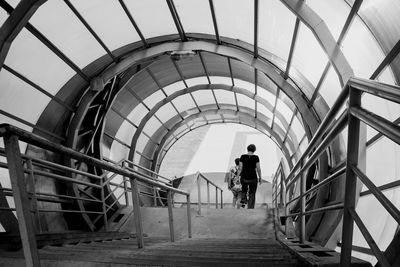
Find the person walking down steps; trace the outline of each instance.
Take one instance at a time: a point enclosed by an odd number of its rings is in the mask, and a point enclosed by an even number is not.
[[[247,202],[247,209],[254,209],[255,203],[255,198],[258,182],[261,186],[261,176],[260,161],[258,156],[253,153],[256,151],[256,147],[253,143],[247,146],[247,154],[241,155],[239,163],[239,169],[238,174],[241,178],[240,179],[242,185],[241,200],[242,208]],[[248,193],[248,199],[246,198]]]
[[[233,166],[230,170],[228,180],[228,190],[232,191],[233,196],[232,205],[235,209],[235,207],[240,208],[241,203],[240,205],[242,187],[240,179],[240,176],[238,175],[239,163],[240,159],[236,157],[235,162],[235,166]]]

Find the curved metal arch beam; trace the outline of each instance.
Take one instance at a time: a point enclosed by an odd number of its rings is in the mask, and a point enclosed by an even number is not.
[[[248,97],[257,101],[263,105],[272,112],[274,107],[264,99],[242,88],[235,86],[231,86],[223,84],[201,84],[178,91],[175,92],[156,104],[142,119],[132,138],[131,143],[131,147],[134,152],[136,148],[136,143],[146,124],[153,115],[164,105],[172,101],[178,97],[182,95],[201,90],[207,90],[214,89],[230,91],[241,94],[245,95]],[[275,111],[277,116],[286,130],[289,125],[281,113]],[[289,128],[289,137],[296,142],[297,142],[296,138],[291,130]]]
[[[208,123],[191,128],[187,131],[182,134],[176,139],[173,142],[168,149],[162,149],[165,153],[161,155],[160,159],[156,161],[156,163],[151,166],[155,172],[158,172],[162,162],[165,156],[168,152],[169,150],[174,144],[176,142],[187,134],[195,130],[208,125],[217,124],[222,124],[227,122],[220,121],[220,122],[216,121],[214,122]],[[231,121],[233,122],[228,122],[234,124],[239,124],[247,126],[252,128],[267,136],[269,138],[277,145],[276,140],[272,139],[268,134],[256,128],[252,125],[247,123],[248,122],[237,122]],[[293,165],[289,156],[289,159],[284,152],[282,152],[289,167],[292,168]],[[164,146],[171,144],[169,143],[165,145]]]
[[[313,11],[303,0],[281,0],[281,2],[299,18],[313,33],[315,37],[327,55],[330,61],[338,75],[342,87],[346,84],[349,79],[355,75],[350,65],[341,50],[333,36],[328,28],[325,23],[318,14]]]
[[[236,115],[240,114],[246,124],[256,124],[263,127],[260,129],[253,126],[250,126],[260,131],[263,130],[271,134],[270,138],[276,143],[281,150],[287,160],[291,165],[290,157],[290,153],[287,147],[283,143],[280,137],[277,132],[273,131],[266,123],[258,118],[256,118],[247,113],[244,113],[235,109],[235,105],[225,105],[228,107],[221,109],[215,107],[212,109],[204,110],[204,106],[201,107],[204,111],[199,112],[192,114],[179,123],[175,124],[173,128],[163,136],[158,146],[153,155],[153,163],[152,170],[157,165],[158,159],[160,153],[165,144],[168,140],[168,138],[172,136],[172,132],[174,132],[181,126],[193,120],[208,114],[227,114]],[[232,109],[227,109],[229,107]],[[146,150],[147,144],[145,148]]]
[[[270,134],[269,138],[278,138],[276,143],[280,148],[285,147],[280,135],[284,134],[284,131],[278,126],[274,126],[277,128],[275,133],[263,120],[264,119],[256,118],[253,115],[246,112],[231,109],[235,107],[234,105],[230,105],[225,108],[225,113],[221,112],[219,108],[215,108],[202,111],[203,112],[213,114],[219,114],[223,115],[228,114],[234,115],[238,114],[239,117],[237,121],[238,124],[245,122],[248,124],[252,123],[257,126],[250,126],[258,131],[265,130]],[[289,140],[288,146],[293,153],[296,147],[292,140]],[[179,126],[174,131],[174,134],[178,128],[179,129],[181,125],[188,124],[189,121],[186,120],[178,122]],[[207,115],[203,113],[198,116],[203,117]],[[289,149],[286,150],[290,153]],[[187,129],[191,129],[188,126]],[[199,114],[198,112],[194,114]],[[191,114],[190,116],[195,115]],[[230,119],[231,121],[234,119]],[[172,136],[172,132],[170,136]]]
[[[183,124],[187,124],[191,120],[208,115],[212,115],[219,114],[221,115],[228,114],[236,116],[240,116],[240,118],[252,123],[258,126],[263,126],[263,128],[269,132],[273,132],[275,134],[272,136],[284,136],[285,132],[277,125],[275,125],[276,128],[274,132],[266,123],[270,119],[263,114],[257,112],[257,117],[254,117],[254,110],[243,106],[241,110],[237,111],[236,105],[228,104],[220,104],[218,108],[215,104],[211,104],[207,105],[200,106],[200,113],[197,108],[193,108],[184,112],[187,114],[183,121],[179,115],[177,115],[171,118],[167,123],[174,126],[165,134],[169,134],[172,136],[179,127]],[[153,139],[160,140],[160,135],[164,135],[163,134],[162,128],[160,128],[152,135]],[[296,146],[291,139],[286,139],[286,143],[289,147],[293,154]],[[133,161],[135,150],[131,148],[129,153],[128,158]],[[279,139],[281,144],[283,142],[280,137]],[[193,115],[197,115],[197,117],[193,117]],[[186,118],[190,118],[189,120]]]
[[[283,90],[294,103],[311,131],[312,133],[317,129],[319,124],[316,117],[309,108],[305,98],[301,95],[299,91],[282,77],[281,74],[274,65],[267,61],[262,60],[258,58],[254,58],[252,51],[245,51],[240,49],[203,41],[191,41],[182,43],[178,42],[160,44],[144,50],[134,52],[118,63],[105,70],[102,74],[95,78],[99,83],[104,83],[116,75],[126,70],[133,65],[139,62],[148,61],[149,58],[155,58],[162,55],[167,52],[183,50],[186,51],[204,51],[221,55],[239,60],[257,69],[265,74],[275,84]]]

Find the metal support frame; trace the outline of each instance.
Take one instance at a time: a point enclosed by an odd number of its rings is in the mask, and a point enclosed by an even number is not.
[[[31,206],[29,200],[28,194],[26,190],[25,177],[23,170],[22,160],[17,136],[13,135],[6,135],[4,138],[5,151],[7,158],[8,167],[13,193],[14,199],[18,220],[18,222],[21,238],[25,260],[27,266],[40,266],[40,261],[36,241],[34,223],[31,214]]]
[[[198,215],[201,216],[201,204],[202,206],[201,200],[201,196],[200,181],[200,174],[199,172],[195,175],[197,175],[197,179],[196,177],[197,182],[198,198]]]
[[[140,202],[139,191],[137,181],[136,179],[130,179],[132,191],[132,199],[135,222],[136,230],[136,235],[137,243],[139,248],[143,248],[144,246],[143,231],[142,219],[140,207]]]
[[[342,233],[342,244],[340,264],[345,267],[351,265],[351,257],[353,234],[353,229],[354,221],[349,210],[355,210],[356,197],[357,177],[351,166],[357,166],[358,162],[359,150],[360,121],[349,113],[348,115],[348,132],[347,163],[344,200],[343,228]],[[350,90],[349,95],[349,108],[361,106],[361,91]]]
[[[173,199],[172,193],[169,189],[167,193],[168,212],[169,222],[170,238],[171,242],[173,242],[175,241],[174,228],[173,209],[173,203],[172,199]]]

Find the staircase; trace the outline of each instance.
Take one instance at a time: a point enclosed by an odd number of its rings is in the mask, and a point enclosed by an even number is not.
[[[39,250],[41,262],[42,266],[100,266],[303,266],[290,253],[273,240],[269,239],[214,239],[210,238],[204,239],[186,239],[172,243],[164,238],[145,238],[146,246],[143,250],[137,248],[135,239],[84,243],[80,243],[77,245],[67,245],[59,247],[53,246],[48,246]],[[24,266],[24,262],[22,252],[15,253],[7,252],[0,253],[2,266]]]
[[[253,210],[228,208],[224,209],[204,209],[201,216],[198,216],[196,211],[192,209],[192,218],[193,238],[187,238],[186,208],[174,208],[173,213],[174,217],[176,242],[171,242],[169,238],[168,213],[165,208],[146,208],[141,208],[144,230],[146,234],[144,239],[145,247],[141,249],[138,248],[135,236],[133,215],[126,219],[123,224],[119,226],[121,233],[125,233],[124,239],[84,239],[74,244],[66,242],[62,245],[47,245],[38,250],[42,266],[57,266],[61,267],[74,266],[170,266],[338,266],[339,254],[316,248],[300,246],[294,239],[289,243],[276,241],[272,214],[264,206]],[[22,251],[2,251],[0,255],[0,266],[25,266],[24,258]],[[290,246],[295,246],[301,249],[301,253],[291,252]],[[357,260],[355,266],[370,266]]]

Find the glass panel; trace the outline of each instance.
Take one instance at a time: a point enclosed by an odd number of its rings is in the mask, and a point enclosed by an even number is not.
[[[342,89],[337,75],[334,69],[331,67],[319,91],[319,92],[327,104],[331,107],[337,98]]]
[[[149,142],[150,142],[148,137],[146,136],[142,133],[142,135],[141,133],[136,144],[136,151],[141,152],[142,152],[145,147],[145,145]]]
[[[328,61],[328,58],[313,34],[308,27],[301,23],[299,29],[296,45],[293,56],[293,66],[298,70],[312,83],[314,87],[316,86],[326,65]],[[292,67],[290,70],[290,74],[294,73]]]
[[[166,103],[168,104],[163,105],[156,113],[155,115],[162,121],[165,123],[166,122],[174,116],[177,115],[176,111],[170,103]]]
[[[385,250],[393,239],[394,234],[395,235],[398,224],[391,216],[383,207],[379,201],[372,195],[368,195],[360,198],[356,208],[356,212],[358,213],[366,227],[382,252]],[[354,235],[353,237],[355,245],[364,247],[369,248],[369,244],[365,241],[363,236],[357,227],[355,227]],[[390,200],[395,202],[393,204],[398,206],[400,204],[399,199],[397,194],[400,193],[399,188],[394,190],[388,190],[383,192],[386,197]],[[379,217],[379,220],[375,219]]]
[[[277,125],[274,125],[274,127],[279,126],[280,129],[285,133],[286,133],[286,129],[283,125],[279,119],[275,118],[274,123]],[[284,136],[281,136],[282,140]]]
[[[132,138],[136,130],[136,128],[131,124],[125,120],[124,120],[121,125],[116,134],[116,138],[130,145],[131,143]]]
[[[12,125],[27,131],[31,132],[33,128],[13,119],[8,117],[1,114],[0,115],[0,121],[2,125],[3,123]],[[4,139],[0,138],[0,147],[4,148],[3,140]]]
[[[272,112],[269,110],[264,106],[259,103],[257,105],[257,111],[262,114],[271,119],[272,119]],[[271,126],[271,121],[268,121],[267,125]]]
[[[121,6],[114,1],[104,0],[87,0],[83,1],[77,0],[72,0],[71,2],[91,27],[111,51],[130,43],[138,41],[140,39],[135,29]]]
[[[0,85],[1,91],[0,104],[1,110],[3,110],[27,121],[31,123],[35,124],[41,113],[47,105],[50,99],[46,96],[29,85],[4,69],[0,73]],[[13,125],[17,125],[16,121],[9,119],[7,120]],[[25,126],[22,128],[26,128]]]
[[[8,0],[5,2],[8,2],[14,9],[16,7],[21,0]]]
[[[196,91],[192,93],[192,94],[196,101],[199,106],[211,104],[215,104],[216,103],[211,90],[199,90],[201,91]]]
[[[334,37],[336,41],[337,40],[343,27],[348,15],[350,11],[350,7],[345,1],[341,0],[320,1],[318,0],[307,0],[307,4],[317,13],[326,24]]]
[[[158,37],[156,36],[171,34],[177,34],[177,30],[170,12],[168,7],[166,1],[160,0],[150,0],[144,1],[138,0],[130,1],[124,1],[134,19],[145,38]]]
[[[147,122],[144,128],[143,127],[143,132],[147,133],[150,136],[152,136],[162,125],[159,120],[157,120],[153,115]]]
[[[168,95],[170,95],[177,91],[183,90],[185,87],[184,83],[181,81],[174,83],[169,85],[165,87],[164,88],[165,93]]]
[[[378,76],[376,80],[383,83],[394,85],[396,85],[396,84],[392,68],[388,67],[386,67],[382,73]]]
[[[174,3],[185,32],[189,33],[190,32],[203,33],[210,34],[214,34],[213,22],[209,5],[208,1],[198,0],[175,0]]]
[[[300,122],[297,117],[295,117],[292,123],[291,128],[295,134],[297,138],[298,141],[300,141],[302,136],[304,136],[305,132],[303,127],[301,123]]]
[[[235,85],[235,86],[240,88],[243,89],[244,89],[252,93],[253,94],[255,94],[255,85],[251,83],[238,79],[234,79]],[[260,89],[259,87],[258,90]]]
[[[386,138],[382,138],[374,145],[369,147],[367,151],[367,170],[366,174],[377,186],[385,184],[393,181],[398,180],[398,174],[400,170],[400,165],[398,164],[400,161],[400,147],[388,139]]]
[[[372,74],[384,58],[383,52],[381,50],[376,41],[368,29],[358,16],[356,17],[353,22],[343,42],[343,52],[353,69],[355,76],[368,79]]]
[[[202,77],[198,77],[189,79],[186,79],[186,82],[189,87],[190,87],[200,84],[208,84],[208,82],[207,77],[203,76]]]
[[[73,70],[60,59],[50,50],[31,34],[27,30],[23,29],[13,42],[6,59],[4,63],[13,69],[52,94],[55,95],[61,87],[69,79],[75,74]]]
[[[362,106],[366,109],[386,119],[393,121],[400,117],[400,105],[395,103],[366,93],[367,94],[363,94],[362,99]]]
[[[254,1],[250,0],[219,0],[214,2],[215,10],[219,32],[221,36],[228,36],[232,38],[241,40],[246,42],[250,44],[254,44]]]
[[[277,103],[277,107],[276,110],[280,112],[282,114],[286,121],[286,124],[290,124],[289,123],[292,117],[293,113],[282,101],[278,99]]]
[[[230,77],[228,78],[229,77],[214,76],[210,76],[211,83],[214,84],[221,84],[232,85],[232,81]]]
[[[259,46],[264,49],[276,55],[281,58],[286,62],[288,58],[296,18],[280,1],[268,0],[259,2]]]
[[[162,101],[165,97],[165,95],[160,91],[162,90],[158,90],[142,101],[151,109],[157,104],[157,103]]]
[[[229,92],[231,91],[219,90],[214,90],[218,103],[223,104],[229,104],[236,105],[234,94],[235,93]]]
[[[4,9],[0,8],[0,28],[7,19],[9,15],[8,14]]]
[[[257,95],[258,95],[267,101],[272,105],[274,105],[276,96],[268,91],[262,88],[258,87],[257,91]]]
[[[253,109],[255,108],[255,101],[252,99],[244,95],[238,94],[237,95],[238,105],[241,106]]]
[[[79,67],[83,68],[91,62],[105,54],[106,52],[100,45],[86,28],[64,2],[60,0],[54,0],[45,2],[35,13],[31,19],[30,22],[43,34],[59,49]],[[79,1],[83,3],[87,1]]]
[[[123,159],[127,159],[129,154],[129,150],[127,147],[116,141],[115,140],[112,144],[112,146],[110,152],[110,159],[114,160],[115,161],[119,161]]]
[[[132,111],[127,117],[130,120],[138,126],[138,125],[142,119],[148,112],[144,105],[139,103]]]
[[[175,105],[179,112],[181,112],[185,111],[189,109],[195,108],[195,105],[193,101],[189,95],[187,94],[177,97],[171,102]]]

